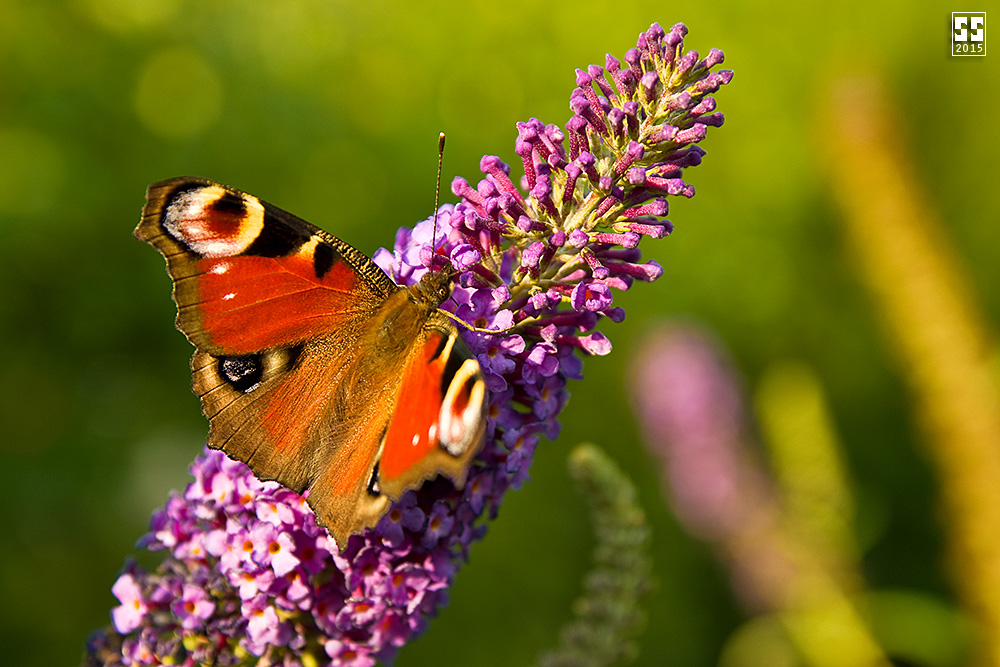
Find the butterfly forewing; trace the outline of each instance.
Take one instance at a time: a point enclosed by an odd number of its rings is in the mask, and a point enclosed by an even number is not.
[[[485,427],[485,387],[478,365],[461,343],[454,325],[436,310],[437,302],[398,288],[369,258],[339,239],[261,200],[229,187],[202,179],[178,178],[151,185],[136,236],[150,243],[165,256],[178,308],[177,326],[198,349],[192,359],[193,387],[211,424],[208,443],[247,463],[260,479],[273,479],[297,491],[309,490],[308,502],[342,548],[350,535],[375,524],[393,498],[442,472],[461,486]]]
[[[268,347],[319,336],[371,316],[385,299],[397,290],[388,277],[364,255],[351,246],[304,221],[245,193],[206,180],[181,178],[153,184],[147,192],[147,204],[135,236],[154,245],[167,259],[168,271],[174,280],[174,298],[178,306],[178,328],[201,350],[230,354],[252,353]]]

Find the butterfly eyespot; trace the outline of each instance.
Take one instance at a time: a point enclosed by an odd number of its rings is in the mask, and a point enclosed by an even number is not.
[[[235,389],[243,393],[249,393],[258,387],[263,377],[263,365],[260,354],[251,354],[218,358],[218,374]]]
[[[246,202],[239,196],[231,192],[225,192],[223,195],[212,201],[209,207],[215,213],[237,217],[241,217],[247,215],[247,209]]]
[[[447,395],[449,389],[457,374],[463,365],[465,360],[459,354],[449,354],[446,360],[444,370],[441,379],[441,391],[443,395]]]
[[[367,488],[369,494],[376,497],[381,495],[379,480],[379,463],[376,462],[373,469]]]
[[[262,230],[264,208],[254,199],[245,198],[219,185],[180,188],[171,194],[162,214],[162,228],[172,237],[192,252],[202,257],[217,258],[237,256],[253,244]]]
[[[469,376],[463,384],[460,391],[455,396],[453,408],[459,414],[464,413],[468,406],[471,399],[473,387],[478,379],[474,376]]]
[[[446,390],[439,417],[440,432],[438,442],[438,446],[451,456],[458,457],[464,456],[470,449],[477,447],[482,436],[487,406],[485,383],[476,359],[466,358],[452,375],[452,379]]]

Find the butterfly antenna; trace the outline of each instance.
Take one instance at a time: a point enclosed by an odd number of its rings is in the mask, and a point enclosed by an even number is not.
[[[445,142],[445,133],[440,131],[438,143],[438,159],[434,206],[433,214],[434,224],[433,222],[432,243],[431,270],[433,271],[434,260],[436,253],[436,233],[438,218],[441,179],[442,173],[443,157]]]
[[[491,329],[478,327],[462,319],[451,312],[442,309],[441,312],[455,322],[461,325],[467,329],[474,332],[490,334],[503,334],[508,333],[520,327],[534,324],[541,318],[535,317],[529,317],[509,327],[498,329]]]

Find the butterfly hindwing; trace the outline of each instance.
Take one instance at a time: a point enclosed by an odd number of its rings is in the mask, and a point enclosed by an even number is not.
[[[192,363],[196,393],[210,386],[202,397],[203,407],[211,419],[210,444],[247,463],[261,479],[274,479],[298,492],[310,491],[308,499],[321,525],[326,526],[342,546],[350,534],[375,524],[390,502],[377,488],[377,467],[381,438],[390,417],[384,407],[392,402],[399,378],[384,374],[368,376],[362,365],[351,363],[353,344],[342,340],[321,339],[306,344],[294,367],[269,377],[264,369],[261,383],[246,394],[232,396],[236,388],[219,371],[220,359],[198,351]],[[267,359],[260,363],[279,367],[292,357],[278,353],[279,359]],[[363,386],[366,396],[357,397]],[[210,413],[212,407],[218,405],[218,412]]]
[[[152,184],[136,235],[165,255],[178,309],[177,326],[197,348],[192,361],[193,387],[210,422],[209,445],[247,463],[259,478],[275,480],[307,496],[320,522],[343,548],[349,536],[375,524],[395,498],[440,473],[463,485],[470,460],[483,440],[486,392],[479,366],[462,344],[455,327],[418,288],[399,289],[370,259],[343,241],[269,204],[233,188],[202,179],[180,178]]]
[[[394,496],[438,474],[446,474],[460,486],[464,481],[469,462],[478,449],[485,427],[485,385],[478,364],[462,343],[454,326],[445,317],[434,317],[425,330],[425,337],[414,349],[404,370],[399,393],[400,397],[388,426],[380,462],[380,474],[384,492]]]

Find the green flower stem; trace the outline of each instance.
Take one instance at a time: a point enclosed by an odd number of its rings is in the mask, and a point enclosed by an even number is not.
[[[559,647],[540,656],[539,663],[542,667],[603,667],[628,662],[635,656],[636,648],[629,638],[643,623],[643,615],[639,608],[639,600],[650,587],[651,558],[649,552],[650,532],[633,483],[600,448],[591,444],[581,444],[574,449],[569,458],[570,473],[589,504],[595,533],[594,566],[585,578],[584,595],[574,603],[575,619],[564,627]]]

